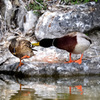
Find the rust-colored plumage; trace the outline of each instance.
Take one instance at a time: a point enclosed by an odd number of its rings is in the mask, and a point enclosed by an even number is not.
[[[55,39],[54,46],[60,49],[67,50],[69,52],[73,52],[74,49],[77,43],[76,36],[72,37],[68,36],[66,36],[59,38]]]

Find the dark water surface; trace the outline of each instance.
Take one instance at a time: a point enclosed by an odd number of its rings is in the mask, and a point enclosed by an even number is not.
[[[100,80],[99,76],[95,76],[85,77],[86,76],[78,77],[74,77],[58,78],[44,78],[38,77],[40,78],[35,77],[21,78],[15,77],[14,75],[10,76],[11,75],[6,75],[0,74],[0,100],[100,100]]]

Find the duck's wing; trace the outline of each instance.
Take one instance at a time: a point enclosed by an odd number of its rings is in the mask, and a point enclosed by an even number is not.
[[[84,38],[90,42],[91,45],[92,43],[92,42],[90,38],[86,35],[84,33],[78,32],[70,32],[72,33],[68,33],[67,36],[72,37],[76,37],[74,36],[79,37],[80,37]]]
[[[81,34],[81,37],[84,38],[90,42],[91,45],[92,43],[92,42],[90,38],[86,35],[85,34]]]
[[[79,32],[71,32],[69,33],[65,36],[73,37],[77,36],[77,33]]]

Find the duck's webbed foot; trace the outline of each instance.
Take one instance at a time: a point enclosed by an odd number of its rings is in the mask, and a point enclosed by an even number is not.
[[[82,63],[82,59],[83,55],[82,53],[80,59],[73,61],[76,63],[81,64]]]
[[[71,58],[71,52],[69,55],[69,61],[65,62],[66,63],[70,63],[74,62]]]
[[[18,67],[20,67],[25,64],[21,62],[21,60],[20,58],[20,63],[19,64],[16,68],[17,71]]]

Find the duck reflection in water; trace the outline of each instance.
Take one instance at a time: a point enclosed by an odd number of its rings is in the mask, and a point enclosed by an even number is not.
[[[36,90],[32,89],[25,88],[25,89],[17,91],[17,93],[15,93],[15,94],[11,96],[10,100],[35,100],[35,99],[34,95],[35,91]]]
[[[80,95],[83,95],[82,85],[71,86],[67,87],[69,88],[69,93],[65,93],[61,94],[63,93],[60,94],[60,93],[56,91],[57,87],[56,89],[55,86],[52,86],[52,87],[50,86],[52,85],[46,85],[40,84],[44,86],[44,89],[46,87],[45,94],[47,92],[46,89],[47,91],[49,87],[50,88],[51,87],[51,89],[54,88],[55,88],[55,91],[57,92],[56,96],[57,94],[57,98],[53,99],[52,96],[50,100],[70,100],[68,99],[73,100],[72,98],[75,97],[79,96],[80,98],[80,96],[75,94],[78,92],[78,94],[80,93]],[[20,100],[18,99],[23,100],[38,100],[38,95],[39,94],[35,94],[35,92],[36,92],[34,88],[22,88],[22,86],[26,86],[25,85],[18,83],[20,84],[19,87],[20,88],[17,93],[16,92],[13,96],[12,95],[10,100]],[[43,99],[42,94],[40,98],[39,96],[40,99],[41,97],[41,100],[49,100],[47,99]],[[72,92],[72,88],[76,90],[73,92],[76,92],[76,93],[72,93],[73,91]],[[44,97],[47,98],[49,97]]]
[[[82,95],[83,94],[82,85],[77,85],[79,86],[73,86],[75,87],[70,86],[69,88],[69,92],[71,95],[71,90],[72,88],[76,88],[80,93]]]

